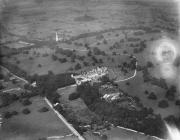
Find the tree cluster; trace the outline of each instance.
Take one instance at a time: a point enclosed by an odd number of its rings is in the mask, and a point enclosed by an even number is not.
[[[100,50],[99,48],[95,47],[93,49],[94,54],[97,55],[104,55],[102,56],[106,55],[105,52]]]
[[[107,121],[112,123],[117,126],[118,125],[129,128],[134,129],[138,131],[143,132],[146,134],[162,137],[165,135],[163,134],[165,127],[163,121],[159,115],[157,115],[153,114],[153,111],[150,107],[150,109],[143,107],[140,111],[138,110],[130,110],[127,108],[123,108],[112,102],[112,103],[107,102],[104,100],[100,99],[99,89],[97,85],[95,87],[93,84],[93,86],[88,83],[85,83],[77,87],[77,91],[79,94],[80,98],[82,98],[91,111],[95,112],[97,114],[101,117],[102,121]],[[149,116],[153,116],[154,117],[149,117]]]

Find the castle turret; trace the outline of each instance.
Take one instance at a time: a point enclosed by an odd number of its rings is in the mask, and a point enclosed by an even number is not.
[[[59,40],[57,32],[56,33],[56,42],[60,41]]]

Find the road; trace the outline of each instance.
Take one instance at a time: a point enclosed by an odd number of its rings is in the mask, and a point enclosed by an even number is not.
[[[142,134],[140,135],[145,135],[145,133],[139,132],[135,130],[123,127],[119,126],[117,126],[117,128],[125,130],[132,132]],[[164,140],[166,139],[162,139],[155,136],[149,136],[158,140]]]
[[[52,136],[46,138],[48,139],[60,139],[66,137],[70,137],[74,135],[72,134],[67,134],[69,135],[61,136]]]
[[[1,91],[4,93],[16,90],[18,91],[22,89],[18,87],[16,88],[14,88]]]
[[[137,73],[137,69],[135,69],[135,71],[133,75],[133,76],[120,80],[114,81],[115,82],[123,82],[131,79],[135,77]],[[137,66],[137,61],[136,63],[136,68]]]
[[[118,83],[119,82],[123,82],[129,80],[133,78],[137,75],[137,68],[138,64],[137,59],[135,56],[132,56],[135,60],[136,58],[136,65],[135,63],[136,67],[136,68],[133,75],[127,78],[114,81],[114,82]],[[120,53],[116,55],[125,55],[130,57],[131,55],[127,54],[123,54]]]
[[[58,117],[58,118],[62,120],[65,125],[70,129],[73,134],[79,138],[79,140],[86,140],[75,130],[77,129],[73,129],[75,128],[70,124],[69,124],[65,118],[56,110],[55,110],[49,100],[45,97],[45,100],[46,102],[55,113]]]

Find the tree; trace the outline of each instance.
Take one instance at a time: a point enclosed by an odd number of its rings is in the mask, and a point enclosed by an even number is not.
[[[106,44],[108,43],[106,39],[104,39],[103,43]]]
[[[81,66],[78,62],[75,66],[75,70],[77,70],[81,69]]]
[[[168,100],[173,101],[175,99],[175,95],[176,91],[177,91],[176,86],[175,87],[174,85],[170,87],[167,91],[165,96]]]
[[[69,95],[69,100],[74,100],[79,98],[80,96],[80,94],[76,92],[74,92]]]
[[[29,88],[30,90],[31,85],[27,83],[25,84],[24,85],[24,89],[28,90]]]
[[[40,64],[38,64],[39,69],[41,67],[43,66]]]
[[[33,57],[29,57],[29,60],[33,60]]]
[[[159,101],[158,106],[161,108],[167,108],[169,106],[168,101],[164,100],[160,100],[162,101]]]
[[[37,111],[42,112],[46,112],[50,110],[46,107],[43,107]]]
[[[108,82],[110,82],[110,80],[108,76],[104,76],[100,78],[101,82],[104,84]]]
[[[175,105],[180,106],[180,99],[178,99],[177,101],[176,99]]]
[[[112,52],[112,55],[116,55],[116,52]]]
[[[88,56],[92,56],[92,53],[90,49],[88,52]]]
[[[48,73],[49,77],[50,76],[54,75],[53,71],[49,70]]]
[[[128,66],[127,62],[123,62],[123,67],[127,67]]]
[[[178,67],[180,66],[180,56],[178,57],[177,58],[174,63],[175,66]]]
[[[115,42],[112,47],[113,48],[120,48],[120,44],[117,42]]]
[[[62,64],[63,63],[67,62],[67,59],[65,58],[59,58],[59,60]]]
[[[86,56],[82,56],[78,55],[76,56],[78,60],[83,61],[84,61],[85,57]]]
[[[76,56],[74,53],[71,57],[71,62],[75,62]]]
[[[55,109],[63,115],[64,113],[65,115],[65,112],[63,108],[60,104],[56,105],[54,108]]]
[[[22,110],[22,113],[26,115],[30,113],[30,110],[27,108],[26,108]]]
[[[98,63],[98,61],[96,57],[94,56],[92,56],[92,61],[93,59],[94,63]]]
[[[4,113],[4,118],[8,119],[12,117],[12,114],[8,111]]]
[[[133,52],[136,53],[140,52],[139,51],[138,48],[134,48]]]
[[[53,54],[52,57],[52,58],[55,62],[58,58],[57,56]]]
[[[157,99],[157,97],[154,92],[151,92],[149,96],[148,95],[148,99],[155,100]]]
[[[87,50],[91,49],[89,48],[89,44],[87,43],[85,43],[84,46]]]
[[[101,63],[102,65],[103,61],[100,57],[99,62],[100,63]]]
[[[15,62],[18,64],[20,64],[20,61],[18,60]]]
[[[145,94],[149,94],[149,93],[146,89],[144,92]]]
[[[1,90],[5,88],[1,82],[0,85],[0,90]]]
[[[176,118],[174,115],[171,115],[167,116],[164,120],[169,124],[173,124],[174,125],[177,119]]]
[[[18,98],[16,94],[11,94],[8,93],[0,95],[2,102],[2,106],[6,106],[12,103],[17,100],[18,100]]]
[[[147,63],[147,67],[152,68],[154,66],[152,62],[148,61]]]
[[[87,105],[93,104],[99,97],[99,91],[98,87],[94,86],[92,86],[88,83],[85,83],[81,84],[81,85],[77,87],[77,91],[80,95],[80,96],[84,101]]]
[[[83,62],[84,66],[89,66],[89,63],[87,62]]]
[[[16,111],[12,111],[11,114],[14,115],[18,115],[18,112]]]
[[[17,79],[12,79],[12,83],[15,84],[17,83]]]
[[[101,50],[99,48],[95,47],[94,46],[93,51],[95,55],[100,55],[101,54]]]
[[[25,106],[27,106],[33,103],[28,99],[26,99],[22,101],[22,104]]]
[[[131,84],[129,82],[125,82],[127,83],[125,84],[129,86]]]

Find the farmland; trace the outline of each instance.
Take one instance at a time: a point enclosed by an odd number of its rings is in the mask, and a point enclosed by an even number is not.
[[[27,107],[31,111],[27,116],[21,112],[25,108],[21,103],[21,98],[7,106],[0,108],[0,113],[4,114],[5,111],[12,111],[16,110],[18,114],[6,119],[1,130],[3,135],[0,135],[0,139],[10,139],[17,137],[16,139],[32,139],[57,135],[66,135],[71,133],[50,109],[46,112],[39,112],[38,110],[43,107],[48,107],[40,96],[47,97],[53,105],[58,104],[57,110],[81,133],[85,131],[79,126],[91,125],[84,134],[91,135],[91,132],[100,130],[101,134],[107,135],[109,139],[150,139],[141,135],[132,133],[114,128],[101,132],[102,126],[106,128],[106,122],[129,127],[139,130],[142,130],[150,134],[158,133],[142,125],[150,122],[144,120],[145,117],[155,118],[154,122],[173,117],[179,118],[179,91],[177,87],[178,77],[174,80],[169,80],[164,78],[160,70],[160,66],[155,58],[154,43],[162,38],[167,37],[178,43],[177,34],[178,33],[177,8],[174,3],[157,1],[150,0],[146,2],[142,0],[91,0],[87,1],[79,0],[51,0],[51,2],[47,0],[12,0],[13,2],[8,1],[2,4],[0,8],[0,51],[1,65],[8,68],[13,73],[29,81],[28,85],[13,83],[13,80],[8,80],[2,77],[1,85],[5,86],[5,90],[22,87],[22,94],[28,92],[33,93],[29,99],[33,103]],[[95,86],[86,85],[88,90],[84,89],[85,93],[78,91],[81,86],[70,86],[76,82],[71,78],[71,74],[78,75],[85,73],[101,66],[108,68],[108,82],[118,86],[121,92],[137,101],[141,106],[141,110],[127,106],[120,110],[118,107],[122,105],[123,100],[112,102],[100,98],[97,88],[101,83],[96,83]],[[37,87],[31,87],[32,82],[37,82]],[[10,95],[16,92],[12,91],[6,95]],[[180,65],[176,65],[178,70]],[[69,87],[62,89],[63,86]],[[88,136],[91,138],[97,136]],[[157,124],[150,123],[155,126]],[[132,137],[127,136],[132,135]]]
[[[1,131],[1,135],[0,138],[5,140],[14,139],[19,139],[28,140],[51,136],[62,136],[67,135],[71,133],[63,123],[59,119],[54,113],[54,112],[50,110],[47,112],[40,112],[39,110],[44,107],[49,108],[45,102],[43,98],[38,97],[34,97],[29,100],[33,103],[32,104],[26,107],[25,107],[19,102],[14,103],[11,105],[7,107],[0,109],[0,113],[3,114],[6,112],[18,111],[18,114],[8,119],[4,119],[3,122],[4,122],[2,127],[0,131]],[[24,108],[28,108],[30,110],[30,114],[23,114],[22,111]]]

